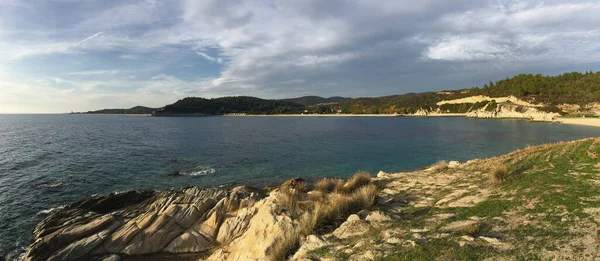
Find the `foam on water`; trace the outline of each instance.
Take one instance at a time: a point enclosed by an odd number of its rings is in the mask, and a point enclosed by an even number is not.
[[[189,171],[185,171],[181,173],[184,175],[189,176],[203,176],[211,174],[214,174],[216,171],[216,169],[203,165],[201,165]]]

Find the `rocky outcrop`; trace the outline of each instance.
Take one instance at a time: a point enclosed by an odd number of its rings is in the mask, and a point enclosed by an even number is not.
[[[245,187],[239,187],[231,190],[188,188],[176,191],[168,190],[157,192],[148,191],[142,192],[134,191],[101,196],[75,203],[51,215],[39,223],[34,232],[35,241],[28,247],[24,261],[51,260],[89,260],[102,257],[115,258],[160,253],[169,255],[205,253],[220,245],[228,243],[245,231],[254,215],[260,212],[260,207],[255,207],[254,203],[262,197],[260,191]]]
[[[488,105],[478,110],[472,111],[466,114],[467,117],[478,118],[493,118],[500,119],[505,118],[522,119],[526,119],[534,121],[552,121],[561,114],[557,113],[549,113],[540,111],[535,107],[531,107],[521,106],[513,104],[507,103],[498,104],[496,108],[492,110],[488,110]]]

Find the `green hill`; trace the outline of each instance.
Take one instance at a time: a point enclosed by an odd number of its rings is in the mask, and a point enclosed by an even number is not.
[[[331,103],[336,103],[352,99],[348,98],[336,96],[327,98],[325,98],[317,96],[303,96],[303,97],[284,99],[281,100],[283,101],[287,101],[296,103],[301,104],[305,106],[309,106],[313,105]]]
[[[88,111],[87,114],[151,114],[155,111],[159,109],[155,108],[152,108],[141,106],[137,106],[127,109],[105,109],[94,111]]]
[[[161,110],[157,111],[154,115],[185,114],[195,114],[218,115],[232,113],[265,114],[288,114],[301,113],[305,109],[303,105],[287,101],[261,99],[259,98],[243,96],[225,97],[209,99],[194,97],[188,97],[166,106]]]

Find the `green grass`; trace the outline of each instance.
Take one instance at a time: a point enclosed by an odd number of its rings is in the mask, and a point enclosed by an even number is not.
[[[467,245],[462,247],[456,242],[446,239],[431,239],[425,243],[415,246],[417,247],[406,249],[400,248],[398,253],[379,259],[382,261],[418,261],[441,260],[479,260],[496,255],[496,252],[493,248],[483,246]]]

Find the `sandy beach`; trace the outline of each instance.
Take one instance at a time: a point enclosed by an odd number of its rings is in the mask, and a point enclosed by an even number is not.
[[[581,125],[587,126],[600,127],[600,118],[559,118],[555,120],[555,122],[560,123],[566,124]]]

